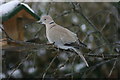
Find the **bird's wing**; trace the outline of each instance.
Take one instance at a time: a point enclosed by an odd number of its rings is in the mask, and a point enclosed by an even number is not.
[[[58,25],[54,26],[56,27],[51,28],[48,35],[50,36],[50,39],[52,37],[57,40],[57,39],[62,41],[63,44],[77,41],[77,37],[76,34],[75,34],[67,29],[62,27]]]
[[[79,49],[80,46],[79,45],[77,42],[73,42],[69,43],[66,43],[63,45],[67,46],[71,46],[75,48]]]
[[[68,46],[73,46],[75,48],[79,49],[81,47],[85,47],[86,48],[88,46],[80,41],[77,41],[75,42],[66,43],[63,45]]]
[[[73,43],[77,41],[78,39],[76,34],[65,28],[61,27],[60,27],[62,31],[61,32],[61,36],[60,36],[62,41],[63,41],[64,44],[69,43]]]
[[[85,47],[87,46],[78,39],[77,35],[66,28],[64,28],[64,27],[57,25],[55,27],[51,28],[50,33],[49,33],[50,38],[54,39],[52,40],[53,42],[57,42],[58,41],[58,43],[60,42],[60,43],[62,43],[63,45],[66,45],[66,46],[72,46],[76,48]],[[53,37],[53,38],[52,38]]]
[[[67,33],[67,34],[71,36],[71,41],[73,37],[74,39],[74,40],[70,42],[69,41],[64,44],[65,45],[70,46],[74,46],[76,48],[83,47],[87,47],[87,45],[81,42],[78,38],[76,34],[65,28]]]

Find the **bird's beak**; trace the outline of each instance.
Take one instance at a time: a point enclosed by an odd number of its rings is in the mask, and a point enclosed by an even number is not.
[[[36,23],[43,24],[41,20],[37,21],[36,22]]]

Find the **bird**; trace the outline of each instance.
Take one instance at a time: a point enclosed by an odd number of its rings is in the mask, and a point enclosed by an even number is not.
[[[39,21],[37,21],[37,23],[44,24],[46,27],[46,36],[49,42],[49,43],[53,44],[58,48],[66,50],[72,50],[80,56],[81,58],[85,63],[88,68],[89,66],[81,51],[79,49],[83,47],[84,48],[85,48],[88,46],[80,41],[75,33],[69,30],[68,29],[61,26],[55,23],[51,16],[49,15],[43,15]]]

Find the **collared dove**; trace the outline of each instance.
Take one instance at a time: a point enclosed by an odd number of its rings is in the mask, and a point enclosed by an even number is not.
[[[88,66],[89,66],[87,62],[82,54],[79,49],[79,48],[83,47],[87,47],[84,43],[80,42],[80,41],[77,36],[76,34],[65,28],[55,23],[53,19],[48,15],[44,16],[42,16],[40,20],[41,21],[37,21],[38,23],[45,24],[46,28],[46,36],[50,44],[51,43],[55,43],[53,44],[59,48],[67,50],[70,49],[71,51],[71,49],[77,53],[82,59],[85,63],[87,67]]]

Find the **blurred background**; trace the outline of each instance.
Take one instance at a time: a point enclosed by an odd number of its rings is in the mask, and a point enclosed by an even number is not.
[[[53,48],[46,46],[42,46],[37,49],[28,50],[19,52],[9,51],[2,51],[2,73],[0,73],[0,75],[4,78],[8,78],[9,76],[13,78],[43,78],[41,77],[50,78],[102,78],[120,78],[120,62],[119,57],[115,58],[113,57],[107,58],[103,55],[109,55],[120,54],[120,2],[113,2],[109,3],[107,2],[103,3],[103,2],[98,3],[94,2],[78,2],[81,7],[77,7],[77,4],[74,5],[73,2],[26,2],[35,12],[37,14],[40,16],[44,14],[48,14],[53,18],[56,23],[72,31],[78,35],[79,39],[85,43],[89,48],[93,50],[91,53],[85,53],[88,54],[101,54],[104,56],[103,57],[85,56],[86,60],[87,60],[90,67],[86,67],[84,62],[75,54],[71,52],[61,51],[52,47]],[[27,24],[24,26],[25,32],[25,41],[28,40],[35,38],[39,38],[40,39],[39,43],[42,44],[48,43],[45,33],[45,26],[40,24],[34,23],[29,23],[31,24]],[[87,20],[91,20],[90,24]],[[58,56],[56,56],[57,54],[58,52]]]

